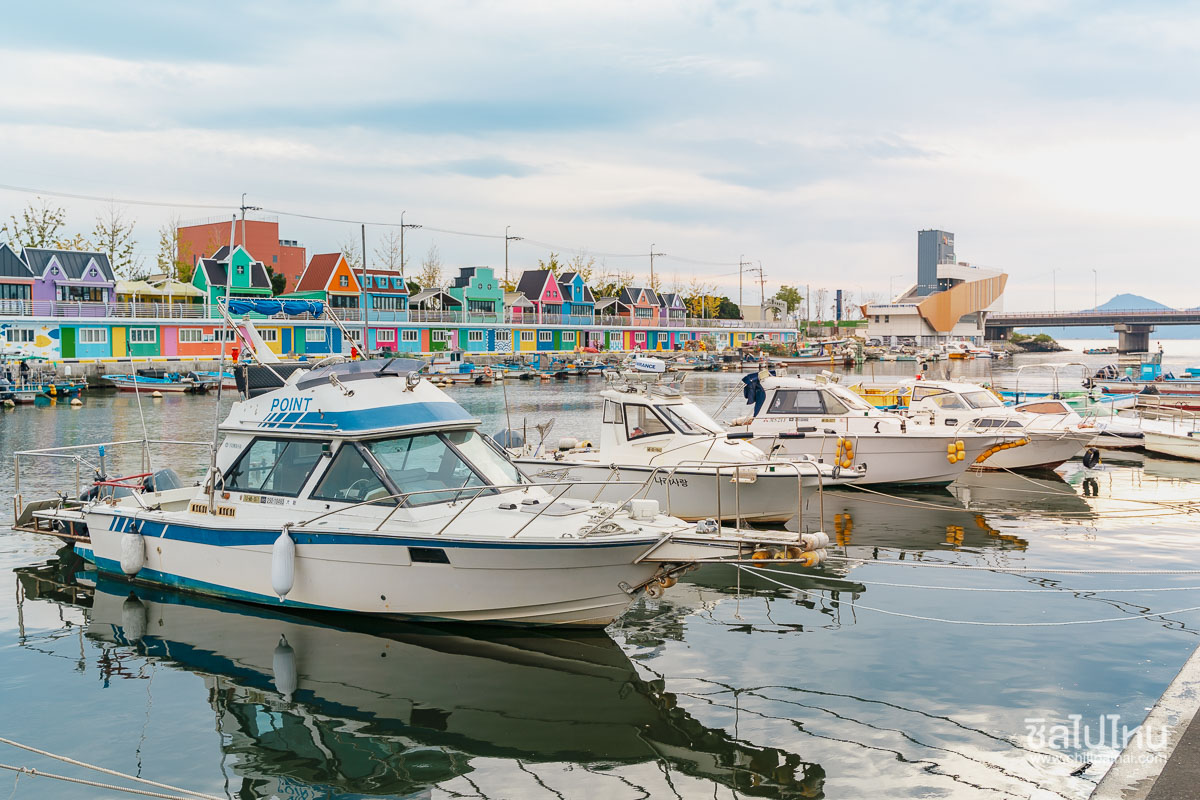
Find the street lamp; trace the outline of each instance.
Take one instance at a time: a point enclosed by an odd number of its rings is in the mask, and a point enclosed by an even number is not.
[[[1061,271],[1062,268],[1056,268],[1052,270],[1052,310],[1055,314],[1057,312],[1056,297],[1056,278],[1057,272]]]

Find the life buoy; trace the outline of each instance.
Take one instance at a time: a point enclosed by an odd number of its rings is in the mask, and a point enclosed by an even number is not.
[[[485,366],[483,371],[485,376],[489,378],[493,377],[493,369],[489,366]]]

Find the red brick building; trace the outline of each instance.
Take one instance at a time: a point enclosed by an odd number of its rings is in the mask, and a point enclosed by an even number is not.
[[[280,239],[278,219],[266,217],[254,219],[238,220],[234,234],[234,245],[241,244],[257,260],[261,261],[275,273],[286,276],[288,291],[295,287],[306,266],[306,250],[297,241]],[[223,246],[229,246],[231,219],[213,218],[180,226],[178,230],[178,257],[181,261],[195,265],[203,258],[210,256]]]

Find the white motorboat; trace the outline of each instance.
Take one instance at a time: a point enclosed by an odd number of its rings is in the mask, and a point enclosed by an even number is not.
[[[902,417],[876,408],[840,384],[823,377],[773,376],[760,373],[743,377],[743,395],[755,413],[730,421],[733,426],[745,426],[752,435],[751,441],[771,457],[783,455],[789,458],[811,457],[829,463],[860,466],[866,471],[856,484],[907,484],[946,485],[954,480],[988,449],[1012,442],[1020,438],[1004,431],[984,432],[914,425]]]
[[[668,514],[688,520],[716,519],[782,523],[798,515],[802,490],[861,480],[863,469],[821,463],[809,456],[794,460],[770,459],[741,434],[729,434],[703,410],[672,386],[650,383],[632,384],[602,392],[603,414],[598,448],[574,439],[562,439],[557,450],[549,451],[528,441],[511,450],[515,462],[535,483],[583,482],[578,488],[568,489],[565,496],[612,503],[630,494],[624,484],[605,485],[606,480],[645,482],[646,489],[636,496],[656,499]],[[514,432],[501,437],[505,445]]]
[[[1129,449],[1143,446],[1144,432],[1135,422],[1116,415],[1102,416],[1090,411],[1082,415],[1068,402],[1062,399],[1044,398],[1016,404],[1014,410],[1024,413],[1040,414],[1055,418],[1058,424],[1075,426],[1084,431],[1091,429],[1095,434],[1087,446],[1108,449]]]
[[[1159,410],[1141,409],[1135,416],[1118,418],[1132,425],[1136,425],[1144,435],[1143,446],[1148,452],[1192,460],[1200,460],[1200,419],[1193,414],[1182,412],[1173,413]]]
[[[816,560],[822,534],[755,534],[753,541],[707,525],[691,525],[661,513],[655,500],[637,499],[619,505],[560,499],[524,479],[508,458],[475,430],[478,422],[419,374],[420,362],[393,359],[332,364],[290,374],[278,389],[233,404],[219,430],[225,433],[203,485],[87,501],[80,507],[39,510],[39,520],[86,524],[89,540],[76,543],[77,551],[104,572],[202,593],[275,606],[349,612],[403,619],[592,626],[609,625],[646,587],[667,588],[687,565],[760,551]]]
[[[1068,416],[1023,412],[1007,406],[993,391],[974,384],[952,381],[920,380],[901,383],[901,388],[909,393],[905,415],[919,427],[942,428],[1016,434],[1025,439],[1018,446],[997,448],[971,466],[976,469],[1051,469],[1079,454],[1097,436],[1094,428],[1082,428],[1071,421],[1079,415]]]

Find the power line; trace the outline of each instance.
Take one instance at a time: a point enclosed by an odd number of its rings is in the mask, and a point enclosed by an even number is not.
[[[150,206],[168,208],[192,208],[214,210],[226,210],[237,209],[236,205],[219,205],[127,199],[111,197],[104,197],[84,194],[35,189],[4,184],[0,184],[0,189],[21,193],[109,203],[116,203],[126,205]]]

